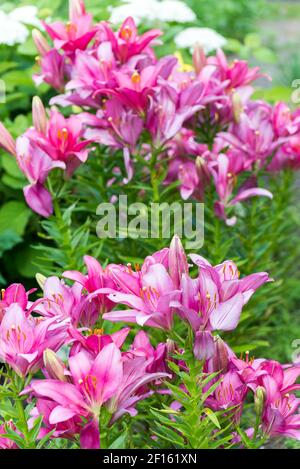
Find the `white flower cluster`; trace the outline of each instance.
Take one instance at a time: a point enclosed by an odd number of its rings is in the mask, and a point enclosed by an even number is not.
[[[212,29],[208,28],[202,28],[192,27],[184,30],[179,33],[174,39],[175,43],[178,48],[189,48],[192,52],[195,46],[196,45],[200,45],[204,49],[205,53],[208,53],[219,48],[224,47],[227,41],[224,37]]]
[[[36,27],[41,28],[41,24],[37,17],[38,9],[34,6],[24,6],[13,10],[7,14],[0,9],[0,44],[4,44],[10,46],[12,46],[16,44],[20,44],[25,42],[29,34],[28,27],[27,29],[26,25],[31,25]]]
[[[129,16],[133,17],[137,25],[143,22],[150,23],[154,21],[186,23],[195,22],[196,16],[193,10],[187,6],[184,2],[177,0],[165,0],[161,1],[157,0],[124,0],[124,4],[111,9],[111,14],[110,21],[115,24],[121,23]]]

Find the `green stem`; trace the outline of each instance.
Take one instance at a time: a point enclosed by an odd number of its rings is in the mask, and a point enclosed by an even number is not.
[[[19,420],[21,423],[22,427],[22,431],[26,445],[26,448],[35,448],[35,443],[36,442],[30,441],[30,437],[27,420],[23,403],[24,401],[20,396],[20,394],[24,388],[24,382],[23,378],[19,386],[17,385],[19,384],[14,381],[14,378],[11,378],[12,387],[14,392],[14,398],[16,405],[16,407],[18,412]]]

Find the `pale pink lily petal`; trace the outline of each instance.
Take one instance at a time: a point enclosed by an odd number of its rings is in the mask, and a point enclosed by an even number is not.
[[[211,313],[210,317],[210,321],[211,325],[214,330],[223,330],[227,331],[232,330],[236,328],[240,318],[241,313],[244,303],[243,295],[239,292],[237,295],[223,303],[220,304],[218,308]]]

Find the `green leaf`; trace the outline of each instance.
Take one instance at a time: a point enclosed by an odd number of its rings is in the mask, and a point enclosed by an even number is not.
[[[31,441],[35,442],[38,436],[42,423],[43,419],[43,415],[40,415],[34,422],[33,426],[30,431],[29,433],[30,439]]]
[[[109,449],[122,449],[126,448],[126,442],[128,435],[127,431],[124,431],[109,447]]]
[[[212,410],[208,408],[204,408],[204,412],[207,416],[214,424],[217,428],[221,429],[221,426],[218,420],[217,416]]]
[[[19,179],[25,180],[21,171],[19,168],[15,158],[12,156],[6,153],[4,153],[1,157],[1,164],[3,168],[7,173],[9,175],[15,178],[21,178]]]
[[[7,92],[13,91],[16,88],[20,86],[27,86],[32,87],[33,85],[32,79],[28,72],[23,70],[12,70],[2,75],[2,80],[4,80],[6,87]]]
[[[20,275],[26,278],[33,278],[38,271],[39,257],[40,255],[37,250],[29,246],[23,245],[17,248],[15,255],[15,266]]]
[[[14,231],[17,235],[22,236],[24,233],[27,224],[32,212],[23,202],[14,201],[10,201],[3,205],[0,209],[0,234],[8,230]]]
[[[25,186],[26,182],[26,181],[21,179],[15,178],[5,173],[1,179],[1,180],[5,185],[13,189],[21,189]]]
[[[11,249],[16,245],[21,242],[22,242],[22,238],[16,233],[9,229],[0,234],[0,258],[4,252]],[[2,284],[4,283],[4,279],[0,274],[0,280]]]

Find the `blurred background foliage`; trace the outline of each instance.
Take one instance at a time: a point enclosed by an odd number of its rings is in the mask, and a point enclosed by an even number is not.
[[[211,215],[211,207],[206,207],[205,242],[202,252],[211,262],[216,263],[230,257],[237,261],[243,275],[261,270],[268,270],[276,281],[265,289],[256,294],[246,311],[239,327],[238,339],[232,338],[232,345],[240,352],[256,347],[260,353],[285,361],[291,360],[293,339],[300,338],[300,285],[299,262],[300,258],[299,235],[300,226],[299,213],[299,197],[294,189],[298,184],[290,173],[272,182],[275,195],[274,202],[255,201],[245,208],[244,219],[232,232]],[[70,206],[57,213],[57,218],[41,222],[25,205],[22,191],[25,181],[14,160],[0,150],[0,285],[4,286],[15,281],[21,281],[30,286],[36,272],[41,271],[46,274],[60,273],[67,268],[81,267],[83,253],[89,252],[105,261],[122,260],[122,254],[115,260],[115,252],[124,252],[124,260],[138,261],[158,245],[151,246],[151,241],[138,245],[133,239],[120,243],[106,243],[105,250],[95,234],[95,207],[102,201],[101,188],[105,182],[105,175],[100,177],[103,167],[93,168],[99,175],[90,182],[88,173],[83,166],[74,180],[77,189],[82,181],[84,187],[90,187],[81,204],[86,213],[78,211],[76,204],[76,192],[62,194]],[[164,45],[159,48],[159,54],[173,53],[175,49],[173,38],[181,30],[188,26],[211,27],[228,39],[225,51],[233,58],[237,56],[250,61],[251,65],[259,65],[265,73],[273,77],[272,81],[261,79],[255,96],[273,103],[281,99],[291,104],[292,82],[300,77],[300,5],[300,1],[230,0],[185,0],[198,16],[194,24],[158,24],[164,31]],[[0,104],[0,118],[15,136],[20,135],[31,123],[31,99],[38,92],[32,80],[32,75],[38,68],[35,63],[36,51],[30,36],[24,44],[12,46],[0,45],[0,77],[6,84],[6,104]],[[38,7],[40,18],[67,18],[67,7],[66,0],[35,0],[34,5]],[[110,8],[119,4],[119,0],[86,0],[86,4],[97,20],[108,19],[110,15]],[[17,7],[33,4],[33,1],[12,1],[1,3],[0,10],[8,12]],[[45,84],[38,89],[39,96],[47,103],[53,92]],[[191,61],[189,53],[186,49],[182,53],[185,61]],[[94,159],[89,166],[100,165]],[[137,187],[132,187],[132,195],[136,194]],[[161,240],[161,246],[166,245],[166,240]],[[171,191],[165,198],[173,196]]]

